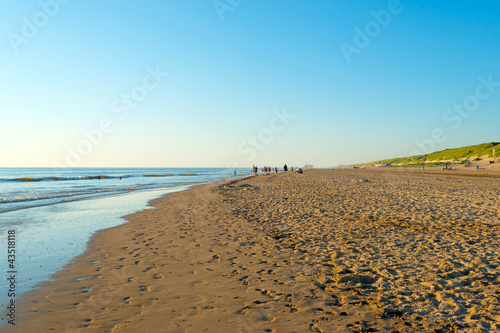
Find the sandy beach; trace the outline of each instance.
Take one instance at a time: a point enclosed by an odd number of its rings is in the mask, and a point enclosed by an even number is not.
[[[74,260],[39,289],[25,294],[17,309],[17,326],[5,325],[4,332],[481,332],[500,331],[500,204],[500,172],[384,169],[343,170],[308,170],[302,175],[290,172],[203,185],[156,200],[151,203],[155,208],[128,216],[129,223],[97,233],[89,243],[88,251]]]

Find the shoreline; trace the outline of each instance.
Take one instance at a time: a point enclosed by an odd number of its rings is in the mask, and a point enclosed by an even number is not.
[[[18,323],[23,330],[82,332],[126,332],[161,329],[168,332],[253,330],[270,332],[283,330],[342,331],[376,328],[382,331],[397,329],[445,329],[455,321],[462,327],[500,329],[494,315],[499,309],[465,301],[461,292],[450,293],[445,285],[450,281],[465,294],[480,290],[479,296],[495,297],[487,286],[475,283],[484,279],[495,286],[498,278],[498,242],[494,237],[498,226],[491,216],[498,216],[498,208],[476,204],[492,191],[498,190],[498,182],[479,177],[401,172],[390,175],[384,171],[342,170],[309,170],[303,175],[292,173],[242,178],[201,185],[150,201],[152,208],[127,216],[128,223],[98,232],[89,242],[87,251],[54,276],[55,280],[44,283],[41,288],[26,294],[17,316],[27,321]],[[471,187],[476,191],[467,198],[462,197]],[[447,250],[458,246],[463,249],[455,253]],[[453,309],[452,302],[459,310],[455,314],[447,313]],[[456,266],[445,266],[451,257]],[[453,196],[446,195],[446,189],[454,190]],[[484,258],[488,263],[474,261],[478,257]],[[477,253],[471,257],[468,253],[472,248]],[[426,297],[432,300],[431,304],[424,303]]]
[[[84,285],[80,281],[103,278],[105,274],[100,274],[103,268],[99,266],[99,260],[88,260],[95,255],[99,257],[107,242],[105,238],[113,238],[113,234],[135,222],[134,217],[145,215],[150,211],[158,210],[161,205],[166,203],[170,197],[186,192],[194,191],[198,188],[210,188],[247,179],[252,177],[245,176],[236,178],[195,185],[187,189],[176,192],[166,194],[151,200],[147,203],[148,207],[135,213],[122,216],[127,222],[116,226],[99,230],[88,240],[86,249],[84,253],[76,257],[57,272],[51,275],[51,279],[38,284],[36,289],[22,293],[20,299],[16,300],[18,304],[17,311],[16,326],[7,324],[7,317],[2,327],[7,332],[18,332],[33,329],[39,332],[49,332],[54,331],[53,318],[49,318],[40,322],[40,317],[45,318],[53,312],[54,307],[65,312],[73,306],[75,318],[69,317],[67,323],[56,325],[63,332],[79,332],[83,328],[87,328],[89,323],[93,322],[93,312],[104,309],[109,302],[106,297],[113,298],[118,295],[110,295],[105,291],[98,294],[95,301],[92,296],[87,297],[86,290],[81,290],[89,287],[78,287],[84,297],[79,304],[69,304],[64,301],[53,304],[50,299],[56,289],[60,289],[61,284],[65,284],[61,291],[63,299],[67,297],[68,288],[72,288],[74,284]],[[124,283],[137,282],[127,274],[126,270],[122,270],[118,273],[113,271],[109,276],[107,286],[116,288],[112,292],[121,292]],[[147,286],[140,286],[141,291],[149,291]],[[43,310],[39,311],[38,308],[44,300],[46,304],[41,306]],[[96,274],[87,275],[88,271],[95,271]],[[104,328],[96,331],[104,332],[109,330]],[[121,269],[122,264],[117,267]],[[84,276],[84,279],[79,279]]]
[[[7,305],[11,299],[20,299],[25,293],[38,288],[39,284],[52,280],[52,276],[62,269],[76,257],[87,251],[89,241],[94,234],[100,230],[110,228],[128,222],[121,216],[148,209],[148,202],[173,191],[183,190],[185,186],[160,190],[140,191],[117,195],[62,203],[58,206],[42,206],[4,213],[0,217],[4,229],[13,230],[17,237],[16,247],[15,276],[16,280],[15,297],[9,292],[6,284],[0,285],[0,301],[2,308]],[[4,313],[1,324],[5,324],[7,318]]]
[[[22,207],[0,213],[0,225],[4,231],[13,230],[18,235],[16,263],[16,286],[15,299],[9,291],[9,285],[6,280],[0,286],[0,305],[7,306],[11,300],[18,299],[26,292],[36,289],[40,283],[51,280],[51,276],[60,270],[73,259],[86,251],[90,239],[95,232],[127,222],[122,216],[149,208],[148,202],[173,191],[183,190],[193,185],[193,180],[187,183],[177,183],[169,177],[171,184],[145,189],[139,187],[127,191],[90,197],[70,198],[62,202],[44,203],[34,202],[32,207]],[[128,169],[118,168],[116,172],[109,169],[98,168],[94,170],[94,174],[106,175],[118,186],[130,186],[119,179],[119,175],[125,175],[125,171],[129,171],[127,177],[140,180],[147,170],[139,169],[135,173]],[[207,183],[226,178],[232,178],[233,174],[210,168],[186,169],[198,172],[197,184]],[[55,174],[39,168],[34,168],[31,174],[24,169],[5,175],[5,182],[21,175],[28,175],[42,179],[56,178]],[[87,180],[80,182],[80,175],[88,173],[71,170],[57,174],[57,178],[71,178],[83,186],[112,186],[103,180],[88,184]],[[71,188],[74,184],[70,182],[46,183],[41,191],[48,193],[56,192],[61,183]],[[23,194],[25,182],[11,183],[18,184],[18,192]],[[5,326],[8,318],[3,313],[0,324]],[[5,256],[1,265],[8,265]],[[10,193],[15,193],[12,187]],[[178,169],[167,169],[171,170],[182,171]]]

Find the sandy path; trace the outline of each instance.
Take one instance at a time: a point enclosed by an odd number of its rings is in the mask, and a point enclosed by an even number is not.
[[[489,177],[470,177],[424,172],[355,170],[351,171],[312,170],[302,175],[290,173],[201,186],[154,202],[155,208],[129,216],[130,223],[100,232],[92,239],[87,253],[79,257],[42,288],[27,295],[19,312],[20,320],[17,332],[304,332],[407,332],[500,331],[500,229],[499,212],[500,179]]]

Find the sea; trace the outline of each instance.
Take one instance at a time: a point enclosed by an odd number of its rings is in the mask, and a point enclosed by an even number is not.
[[[50,280],[52,275],[85,251],[89,240],[97,231],[126,223],[124,216],[146,209],[151,209],[147,202],[170,193],[185,190],[195,185],[251,175],[251,169],[200,168],[8,168],[0,168],[0,272],[5,272],[0,278],[0,325],[6,323],[6,307],[12,300],[17,301],[24,292],[37,288],[40,282]]]

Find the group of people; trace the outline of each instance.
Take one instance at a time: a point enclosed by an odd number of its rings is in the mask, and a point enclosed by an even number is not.
[[[280,170],[276,167],[273,167],[273,168],[265,166],[261,170],[264,175],[266,175],[273,172],[278,173],[279,171]],[[254,165],[253,164],[252,171],[252,172],[255,177],[258,173],[258,167]],[[297,173],[302,174],[303,172],[302,168],[295,168],[295,170]],[[288,168],[287,164],[284,164],[283,170],[285,173],[288,172]],[[293,173],[294,169],[292,166],[290,169]]]
[[[265,167],[262,168],[263,175],[264,174],[271,173],[273,172],[278,173],[278,168],[276,167],[273,168],[265,166]]]
[[[278,173],[279,169],[277,167],[273,167],[273,168],[265,166],[266,167],[261,168],[261,172],[264,174],[272,173],[273,172]],[[253,164],[252,171],[254,176],[258,174],[258,167],[254,165]]]
[[[295,171],[300,174],[304,173],[303,172],[303,169],[301,168],[295,168]],[[284,168],[284,172],[287,172],[288,171],[288,167],[285,163],[283,170]],[[292,172],[294,171],[294,167],[291,167],[290,170]]]

